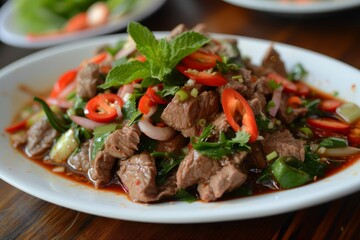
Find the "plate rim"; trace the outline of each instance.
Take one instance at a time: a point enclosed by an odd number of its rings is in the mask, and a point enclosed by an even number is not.
[[[0,168],[0,178],[11,185],[27,193],[45,201],[64,207],[78,211],[105,217],[141,222],[164,223],[198,223],[227,221],[263,217],[279,214],[312,206],[341,197],[359,190],[360,188],[360,181],[346,186],[335,194],[331,191],[327,190],[313,201],[313,197],[299,197],[293,205],[284,206],[278,203],[274,208],[270,209],[262,208],[263,211],[251,212],[247,212],[247,216],[239,216],[237,211],[227,211],[225,215],[223,212],[211,212],[195,217],[193,215],[191,219],[185,215],[181,214],[175,217],[167,216],[154,218],[152,214],[143,213],[139,210],[134,211],[139,215],[132,213],[113,216],[115,214],[109,211],[99,213],[96,209],[91,209],[82,205],[73,205],[68,200],[60,202],[56,200],[58,196],[44,196],[38,188],[35,192],[31,191],[23,185],[19,184],[18,180],[11,177],[4,169]],[[80,45],[91,46],[100,45],[105,42],[113,42],[121,37],[125,38],[128,34],[116,34],[114,35],[95,37],[89,40],[84,43],[80,41],[60,45],[31,54],[12,63],[0,70],[0,80],[7,74],[19,67],[42,58],[47,58],[62,51],[67,51],[78,48]],[[360,74],[359,70],[352,66],[330,57],[310,50],[282,43],[275,42],[275,46],[283,46],[287,48],[291,48],[317,56],[326,58],[353,70]],[[269,44],[272,42],[267,40],[236,35],[224,34],[212,34],[212,36],[225,38],[234,37],[240,41],[249,41],[264,44]],[[207,206],[215,208],[227,203],[237,205],[238,203],[232,200],[228,201],[211,203],[192,203],[201,208]],[[153,32],[158,36],[164,36],[169,32]],[[47,173],[53,175],[52,173],[40,166],[36,166]],[[298,191],[298,188],[294,189],[288,190],[282,192],[289,192]],[[257,195],[252,197],[245,197],[248,199],[256,199]],[[299,205],[299,201],[307,200]],[[144,206],[143,210],[149,209]],[[165,204],[171,207],[170,203]],[[155,205],[154,209],[160,206]],[[92,188],[90,191],[94,191]],[[273,195],[276,196],[275,192]]]
[[[223,1],[236,6],[260,11],[277,13],[286,14],[286,15],[291,14],[306,14],[325,13],[344,10],[360,6],[360,3],[355,0],[338,1],[334,1],[330,3],[321,1],[322,2],[317,2],[311,3],[304,5],[305,4],[291,3],[282,4],[275,0],[270,1],[268,0],[223,0]]]
[[[61,36],[58,38],[47,40],[38,41],[32,42],[26,39],[25,35],[17,33],[16,31],[9,30],[6,26],[6,20],[11,19],[14,9],[12,1],[6,1],[0,9],[0,40],[9,45],[15,47],[36,49],[49,47],[81,39],[90,38],[104,34],[108,34],[125,29],[126,29],[128,22],[133,21],[140,21],[147,18],[153,14],[158,10],[165,4],[167,0],[140,0],[148,4],[142,7],[142,11],[136,12],[131,12],[127,15],[124,15],[124,19],[120,20],[115,20],[106,24],[100,27],[92,28],[77,32],[69,35]]]

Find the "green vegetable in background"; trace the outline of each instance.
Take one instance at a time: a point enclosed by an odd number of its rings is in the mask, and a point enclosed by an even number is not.
[[[62,1],[54,0],[14,0],[14,4],[16,12],[16,23],[20,31],[26,33],[41,33],[54,31],[59,29],[63,27],[67,20],[76,14],[85,11],[95,2],[98,0],[60,0]]]

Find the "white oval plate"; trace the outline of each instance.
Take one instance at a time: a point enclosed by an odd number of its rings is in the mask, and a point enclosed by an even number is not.
[[[234,5],[251,9],[256,10],[268,12],[287,14],[306,14],[323,13],[343,10],[352,8],[360,6],[360,0],[315,0],[305,1],[287,0],[289,1],[281,0],[222,0]]]
[[[18,31],[14,20],[14,8],[10,0],[2,6],[0,10],[0,40],[9,45],[26,48],[43,48],[71,41],[109,33],[126,28],[128,23],[131,21],[139,21],[151,15],[163,5],[167,0],[140,0],[134,10],[125,15],[113,20],[106,24],[99,27],[88,29],[70,34],[61,35],[54,38],[52,37],[41,39],[34,41],[29,40],[24,34]]]
[[[175,223],[185,223],[210,222],[254,218],[282,213],[307,207],[335,199],[356,191],[360,189],[360,160],[348,168],[330,177],[311,184],[290,190],[220,202],[210,203],[195,202],[190,204],[185,202],[167,202],[155,204],[139,204],[129,201],[125,196],[111,192],[92,189],[61,177],[28,160],[10,146],[8,136],[1,133],[0,142],[0,178],[19,189],[43,200],[65,207],[79,211],[112,218],[144,222]],[[24,101],[28,100],[32,97],[20,91],[17,85],[22,84],[36,91],[42,91],[50,88],[60,74],[66,70],[78,65],[83,59],[91,56],[94,49],[106,43],[114,43],[120,39],[124,39],[126,35],[114,35],[91,39],[85,42],[78,42],[55,47],[38,52],[9,65],[0,71],[0,107],[2,114],[0,121],[1,130],[10,123],[12,118]],[[320,89],[330,92],[337,91],[342,98],[360,104],[360,71],[343,63],[320,54],[276,42],[275,47],[280,53],[289,68],[300,61],[310,73],[309,82]],[[244,56],[251,56],[255,63],[259,63],[270,42],[251,38],[226,35],[213,35],[217,37],[231,37],[238,38],[241,50]],[[164,33],[157,33],[158,36],[164,36]]]

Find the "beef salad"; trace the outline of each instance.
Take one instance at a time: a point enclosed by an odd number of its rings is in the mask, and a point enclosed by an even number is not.
[[[123,190],[132,201],[145,203],[167,200],[200,200],[209,202],[228,197],[244,196],[297,187],[316,181],[360,157],[360,108],[355,104],[343,101],[315,90],[302,81],[308,73],[300,63],[287,70],[283,61],[273,45],[269,46],[260,65],[253,64],[249,58],[242,56],[236,39],[216,39],[204,31],[204,25],[198,25],[190,30],[183,25],[176,26],[166,38],[157,39],[151,31],[139,23],[132,22],[128,26],[129,38],[112,46],[101,46],[92,58],[88,59],[61,75],[47,96],[38,96],[18,114],[22,120],[8,126],[5,131],[9,133],[12,145],[30,158],[52,166],[54,172],[62,172],[93,184],[94,188],[118,188]]]

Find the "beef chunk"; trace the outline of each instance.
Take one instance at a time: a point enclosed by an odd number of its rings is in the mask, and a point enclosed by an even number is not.
[[[266,77],[263,76],[258,78],[257,79],[255,83],[255,91],[260,93],[264,95],[265,96],[271,95],[273,92],[273,91],[270,86]]]
[[[255,92],[253,95],[252,100],[251,98],[248,102],[253,111],[253,112],[255,116],[261,114],[266,114],[266,99],[264,95],[259,92]]]
[[[282,96],[278,113],[281,120],[287,123],[291,123],[292,122],[297,118],[303,116],[305,116],[307,112],[307,108],[303,107],[296,108],[288,108],[287,104],[287,100],[289,97],[289,95],[287,94],[282,94]]]
[[[74,154],[71,155],[67,160],[69,165],[76,170],[83,172],[87,172],[89,170],[90,166],[90,141],[85,141],[81,146],[79,151]]]
[[[264,153],[262,148],[262,144],[258,141],[255,142],[250,144],[251,150],[248,155],[248,157],[250,160],[250,167],[254,167],[258,169],[264,169],[268,164],[266,159],[266,155]]]
[[[255,89],[255,85],[251,80],[251,73],[250,71],[243,68],[238,72],[239,73],[233,74],[233,73],[225,75],[226,78],[228,82],[223,86],[219,88],[219,89],[221,93],[224,88],[231,88],[239,92],[244,98],[249,99],[251,98],[253,94]],[[234,80],[233,76],[242,76],[239,78],[235,78]]]
[[[13,147],[17,148],[23,146],[27,143],[27,135],[26,131],[20,131],[10,135],[11,142],[13,146]]]
[[[205,182],[214,174],[221,169],[221,165],[219,161],[212,159],[202,155],[195,150],[191,150],[186,156],[180,164],[177,173],[177,184],[178,188],[186,188],[193,185],[198,184],[198,182]]]
[[[278,52],[274,49],[272,45],[269,48],[262,61],[262,65],[264,68],[271,69],[281,75],[285,77],[287,76],[287,72],[286,71],[284,62],[282,61]]]
[[[100,81],[99,67],[98,65],[93,63],[89,63],[78,72],[76,79],[77,86],[76,87],[78,96],[84,99],[89,99],[95,96],[97,92],[96,88]]]
[[[194,136],[199,133],[202,127],[198,123],[199,119],[203,119],[207,122],[211,121],[218,112],[219,110],[219,97],[217,93],[213,91],[205,91],[200,94],[197,98],[190,96],[185,102],[181,102],[176,95],[164,110],[161,116],[163,120],[167,125],[172,127],[176,130],[181,131],[183,136],[188,137]]]
[[[229,129],[230,126],[228,122],[224,113],[222,112],[215,117],[215,118],[211,124],[212,124],[216,133],[225,132]]]
[[[91,167],[89,171],[89,174],[91,178],[94,182],[96,188],[97,188],[108,183],[109,183],[112,178],[112,171],[111,171],[113,167],[115,162],[115,158],[106,152],[104,151],[99,151],[96,155]]]
[[[230,157],[220,160],[214,160],[200,154],[192,149],[180,164],[177,174],[177,184],[178,188],[184,188],[198,184],[198,191],[202,200],[207,201],[213,201],[222,196],[225,192],[233,190],[243,184],[247,177],[247,175],[240,170],[240,165],[246,156],[246,152],[240,152]]]
[[[280,156],[292,156],[301,161],[305,161],[305,155],[304,142],[298,139],[295,139],[292,135],[288,130],[285,130],[281,132],[280,131],[272,132],[274,133],[265,134],[264,139],[262,142],[263,148],[265,155],[266,155],[274,151],[276,151],[279,155]]]
[[[214,201],[222,196],[225,192],[234,190],[242,185],[247,179],[247,175],[241,171],[233,165],[227,165],[222,168],[209,178],[208,182],[200,182],[197,189],[199,193],[202,200],[207,202]]]
[[[130,126],[126,126],[121,129],[115,131],[108,136],[105,142],[105,151],[114,157],[119,158],[126,158],[132,156],[138,148],[138,145],[140,141],[140,137],[141,133],[139,128],[138,128],[137,124],[134,124]]]
[[[156,185],[155,180],[157,174],[157,170],[155,164],[155,159],[145,152],[135,155],[127,159],[120,162],[120,168],[117,173],[121,181],[125,186],[127,188],[129,197],[134,201],[139,202],[150,202],[158,200],[163,197],[168,196],[174,195],[176,191],[175,177],[173,176],[168,179],[165,184],[158,188]]]
[[[179,134],[167,141],[159,141],[157,146],[156,151],[161,152],[179,152],[182,148],[188,144],[188,139],[187,139],[183,136],[180,134]]]
[[[35,123],[30,128],[27,133],[27,140],[26,151],[30,157],[42,157],[50,148],[53,145],[54,141],[58,134],[58,132],[54,129],[52,127],[46,118],[41,118],[40,120]]]

